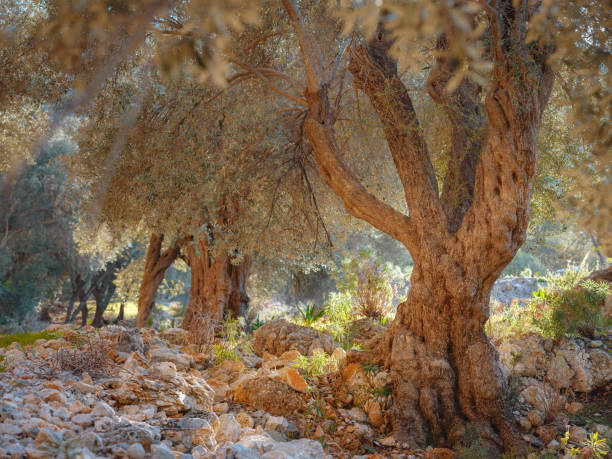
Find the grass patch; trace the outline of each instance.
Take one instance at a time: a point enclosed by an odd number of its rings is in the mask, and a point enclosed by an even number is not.
[[[11,343],[15,342],[19,343],[23,347],[33,344],[38,340],[41,339],[49,340],[54,339],[61,337],[60,333],[47,331],[43,330],[44,331],[25,333],[19,333],[7,335],[0,335],[0,348],[8,347]]]

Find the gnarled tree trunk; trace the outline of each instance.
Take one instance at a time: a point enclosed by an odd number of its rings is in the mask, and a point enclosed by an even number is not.
[[[251,264],[250,256],[244,256],[238,264],[233,263],[231,254],[222,249],[215,250],[214,255],[205,237],[195,242],[187,242],[186,247],[186,253],[191,272],[190,298],[182,327],[187,329],[196,314],[203,314],[218,322],[222,321],[227,310],[231,312],[233,317],[237,317],[244,313],[248,306],[249,298],[246,292],[247,282]]]
[[[489,55],[494,64],[488,89],[464,79],[450,94],[446,89],[457,63],[445,56],[447,38],[442,34],[437,42],[438,54],[426,88],[432,98],[446,114],[451,124],[451,157],[441,193],[409,93],[398,75],[396,63],[388,54],[389,44],[381,28],[370,43],[351,49],[349,67],[355,86],[366,94],[380,119],[404,192],[410,215],[402,214],[367,191],[344,164],[334,135],[335,111],[330,107],[328,93],[330,86],[316,52],[293,0],[282,0],[293,22],[301,48],[307,81],[303,102],[309,109],[303,126],[324,180],[342,200],[349,213],[368,222],[406,245],[415,262],[408,299],[400,307],[393,323],[374,355],[389,367],[393,378],[394,430],[397,438],[421,446],[432,442],[438,445],[455,445],[463,425],[470,421],[495,443],[518,452],[524,449],[506,398],[506,385],[499,367],[498,357],[483,329],[489,314],[489,295],[494,282],[524,241],[528,224],[530,194],[536,162],[536,134],[553,84],[553,73],[545,61],[552,50],[526,43],[525,32],[533,4],[500,0],[487,8],[490,27]]]
[[[145,260],[145,265],[139,294],[138,307],[137,326],[140,328],[146,327],[155,304],[155,298],[157,290],[164,278],[166,271],[175,260],[179,254],[182,241],[179,240],[162,252],[161,248],[164,238],[164,234],[157,234],[153,233],[150,238]]]

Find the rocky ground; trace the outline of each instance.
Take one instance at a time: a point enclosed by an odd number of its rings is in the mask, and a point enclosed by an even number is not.
[[[239,361],[226,360],[217,365],[192,345],[185,345],[183,331],[175,328],[161,332],[113,326],[98,331],[73,331],[63,326],[52,326],[49,330],[59,332],[56,339],[40,340],[24,349],[15,343],[2,350],[4,370],[0,375],[0,458],[102,457],[133,458],[314,458],[337,457],[454,457],[454,451],[438,449],[414,450],[409,445],[396,442],[390,431],[390,408],[392,403],[389,374],[378,366],[352,362],[327,334],[278,319],[265,324],[253,334],[253,351]],[[581,445],[593,431],[612,439],[610,426],[612,371],[612,333],[593,340],[574,339],[555,342],[531,335],[496,343],[514,391],[516,408],[525,440],[531,444],[536,458],[547,452],[553,456],[564,456],[563,434],[569,431],[569,445]],[[300,355],[312,355],[320,351],[335,356],[340,369],[307,379],[293,365]],[[365,341],[381,331],[381,327],[362,320],[357,337]],[[467,448],[462,457],[487,457]]]

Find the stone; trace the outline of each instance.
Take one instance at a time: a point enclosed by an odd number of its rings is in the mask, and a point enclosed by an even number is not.
[[[219,402],[224,401],[230,389],[230,386],[225,382],[219,381],[213,378],[209,378],[207,382],[214,392],[214,401]]]
[[[322,459],[330,457],[330,456],[326,454],[320,442],[314,440],[302,438],[300,439],[288,442],[278,442],[267,452],[261,455],[261,459]]]
[[[195,445],[200,445],[205,447],[209,449],[213,449],[217,443],[215,439],[215,431],[211,424],[207,420],[203,419],[199,419],[196,424],[193,420],[191,425],[189,426],[192,430],[191,437],[191,443]]]
[[[360,408],[358,407],[354,407],[347,411],[348,416],[354,420],[363,423],[368,421],[368,417],[365,412]]]
[[[591,427],[593,432],[598,432],[600,437],[604,437],[608,439],[612,438],[612,428],[608,426],[601,424],[595,424]]]
[[[349,325],[351,331],[351,335],[354,341],[361,344],[365,343],[386,330],[378,321],[373,321],[367,318],[362,318],[364,319],[359,319],[352,322]]]
[[[288,427],[288,422],[286,418],[282,416],[269,416],[265,423],[264,430],[270,430],[282,432]]]
[[[364,406],[364,410],[370,423],[374,427],[380,427],[384,424],[384,420],[383,413],[381,408],[380,403],[373,399],[369,399]]]
[[[46,402],[50,402],[54,401],[63,404],[67,403],[64,394],[55,389],[43,389],[40,393],[40,398]]]
[[[72,418],[72,422],[82,428],[84,428],[94,423],[94,416],[88,413],[82,413],[76,415]]]
[[[304,393],[308,393],[308,385],[302,376],[297,372],[296,368],[288,367],[282,367],[278,372],[278,374],[287,385],[293,389],[299,392]]]
[[[267,322],[256,330],[254,332],[253,344],[255,352],[259,355],[263,355],[264,351],[280,357],[284,352],[291,350],[297,350],[303,355],[308,355],[309,350],[314,344],[325,351],[326,353],[331,354],[335,347],[332,334],[321,332],[310,327],[302,326],[288,322],[284,319],[276,319]]]
[[[544,417],[543,413],[537,410],[531,410],[528,414],[528,419],[530,423],[533,427],[538,427],[543,425],[544,423]]]
[[[550,361],[550,365],[547,374],[547,378],[553,387],[563,388],[567,388],[571,387],[573,378],[575,373],[570,367],[564,357],[561,353],[557,353],[554,358]]]
[[[393,435],[391,435],[379,440],[379,443],[384,446],[389,447],[394,447],[396,442],[395,437],[394,439]]]
[[[589,360],[589,355],[574,343],[569,342],[563,345],[560,351],[575,374],[573,380],[572,389],[578,392],[590,393],[593,388],[593,378],[591,372],[591,363]]]
[[[283,353],[281,356],[277,357],[271,354],[266,352],[264,355],[264,360],[261,366],[266,369],[276,369],[281,368],[287,366],[291,366],[303,355],[298,351],[293,349]]]
[[[551,441],[555,439],[557,435],[557,430],[553,427],[548,425],[546,426],[540,426],[536,428],[536,433],[539,438],[546,444],[550,443]]]
[[[238,444],[250,450],[257,452],[259,455],[271,450],[275,446],[275,442],[268,435],[256,434],[242,438],[237,444]]]
[[[170,381],[177,376],[177,369],[175,364],[171,362],[160,362],[150,366],[149,370],[152,375],[157,377],[164,381]]]
[[[339,347],[337,347],[333,350],[332,355],[332,356],[338,363],[338,364],[342,363],[346,358],[346,352],[343,348]]]
[[[151,445],[151,459],[175,459],[175,455],[169,447],[162,443],[160,444],[155,444]]]
[[[218,403],[213,406],[213,411],[218,414],[221,414],[226,413],[229,411],[229,407],[228,403]]]
[[[114,426],[114,423],[111,417],[103,417],[94,421],[94,428],[96,432],[108,432],[112,430]]]
[[[114,409],[104,401],[99,401],[94,407],[91,412],[92,415],[102,417],[113,417],[115,413]]]
[[[245,412],[240,412],[235,415],[235,417],[236,421],[244,428],[253,428],[254,424],[254,420],[253,419],[250,415]]]
[[[216,434],[215,440],[220,443],[227,441],[233,443],[237,441],[240,437],[242,427],[236,420],[232,414],[222,414],[219,418],[219,427]]]
[[[163,347],[159,346],[155,346],[150,349],[148,355],[152,363],[159,362],[172,362],[178,371],[185,371],[194,365],[194,360],[192,356]]]
[[[547,394],[541,386],[537,385],[532,385],[521,391],[520,396],[527,403],[532,406],[536,409],[541,412],[545,412],[547,408]]]
[[[577,415],[581,413],[584,407],[583,403],[577,402],[572,402],[568,404],[567,403],[566,409],[567,413],[573,415]]]
[[[304,410],[311,398],[310,394],[304,394],[293,389],[285,383],[269,376],[261,375],[248,375],[236,382],[235,386],[232,391],[234,402],[243,403],[260,410],[265,411],[273,415],[277,415],[294,414]]]
[[[519,425],[522,431],[525,432],[529,432],[532,427],[532,425],[528,417],[521,417],[519,420]]]
[[[227,450],[225,457],[229,459],[260,459],[261,457],[257,452],[248,448],[243,445],[239,444],[235,444],[230,446]]]
[[[587,440],[587,432],[584,428],[576,426],[571,426],[569,430],[569,442],[575,444],[579,444]]]
[[[370,443],[373,438],[373,434],[372,430],[369,426],[358,423],[357,423],[341,428],[338,433],[339,442],[342,447],[350,451],[356,451],[360,449],[363,444]]]
[[[612,355],[603,349],[589,349],[589,354],[592,365],[591,370],[593,385],[593,389],[595,389],[606,386],[612,382]]]
[[[542,372],[542,369],[545,368],[548,361],[548,357],[541,343],[541,338],[537,335],[534,334],[530,335],[525,335],[519,338],[511,338],[501,343],[497,348],[500,358],[501,363],[505,366],[509,373],[513,373],[519,376],[528,377],[535,377]]]

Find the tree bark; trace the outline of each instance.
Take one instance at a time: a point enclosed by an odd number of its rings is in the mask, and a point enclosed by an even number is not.
[[[195,242],[190,240],[186,245],[186,253],[191,272],[190,299],[182,326],[186,330],[197,314],[203,314],[218,322],[222,321],[226,312],[231,311],[232,316],[236,318],[243,314],[248,307],[249,299],[246,291],[251,262],[250,256],[244,256],[239,263],[234,263],[232,255],[222,248],[212,251],[205,237]]]
[[[166,271],[175,260],[179,254],[182,241],[179,240],[162,252],[163,234],[152,234],[147,249],[145,261],[145,266],[139,294],[137,325],[140,328],[146,327],[155,304],[155,298],[157,290],[164,278]]]
[[[471,422],[491,441],[517,453],[525,451],[507,401],[507,387],[500,370],[498,355],[483,330],[489,315],[489,295],[494,282],[525,240],[529,213],[529,201],[536,160],[536,134],[553,84],[553,73],[546,62],[552,48],[526,44],[525,32],[532,6],[526,2],[500,0],[486,10],[490,25],[490,58],[495,63],[482,105],[482,89],[470,82],[462,82],[452,94],[445,93],[452,63],[438,57],[428,83],[429,94],[441,105],[453,127],[451,137],[451,157],[442,194],[438,193],[437,182],[409,95],[398,74],[395,62],[387,54],[389,45],[381,28],[370,44],[353,48],[349,67],[356,87],[367,95],[380,120],[403,188],[410,215],[409,219],[368,192],[342,162],[333,127],[335,118],[327,97],[329,83],[316,65],[315,41],[308,36],[294,0],[282,0],[294,26],[301,49],[306,73],[308,113],[303,126],[325,181],[343,201],[348,213],[367,221],[406,245],[415,262],[408,299],[399,306],[395,321],[372,354],[392,371],[395,437],[416,444],[456,445],[466,422]],[[447,44],[443,35],[437,44],[441,51]]]

